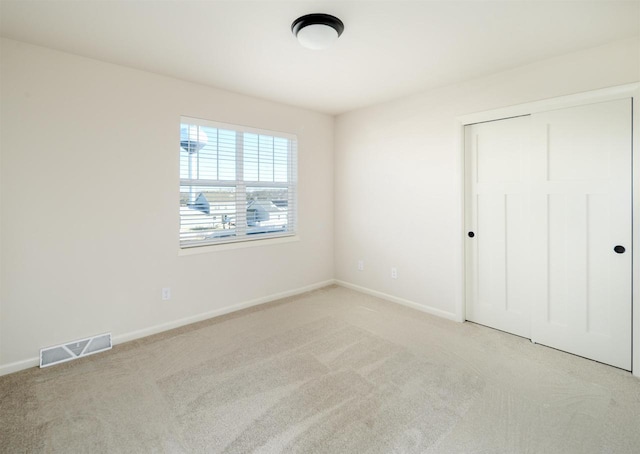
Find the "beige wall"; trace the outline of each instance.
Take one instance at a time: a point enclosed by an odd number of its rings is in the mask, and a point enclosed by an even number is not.
[[[1,40],[1,240],[0,373],[32,365],[41,347],[109,331],[119,340],[128,339],[219,312],[236,305],[313,286],[333,278],[333,117],[12,41]],[[178,256],[178,152],[179,120],[182,115],[293,133],[299,138],[299,241],[183,256]],[[172,287],[172,300],[161,301],[161,287]]]
[[[640,81],[640,41],[632,39],[544,61],[524,67],[432,91],[338,116],[336,120],[335,179],[335,247],[336,279],[452,319],[461,317],[462,295],[462,223],[461,205],[462,195],[461,153],[456,116],[628,83]],[[390,279],[391,266],[398,268],[398,280]],[[365,261],[365,271],[356,271],[359,258]],[[640,335],[636,335],[636,352],[640,351]],[[640,332],[640,317],[636,322],[636,332]]]
[[[455,118],[461,115],[640,80],[640,43],[634,39],[561,57],[339,116],[335,121],[335,163],[334,158],[334,119],[324,115],[12,41],[2,40],[0,126],[0,242],[0,373],[30,366],[42,346],[109,331],[122,341],[273,296],[308,288],[333,278],[452,319],[461,300],[461,194],[460,155]],[[300,241],[185,256],[178,256],[178,159],[176,144],[180,114],[294,133],[299,137]],[[161,287],[172,287],[172,301],[160,301]],[[398,280],[390,279],[390,266],[398,267]],[[365,271],[357,272],[357,259],[365,260]],[[636,336],[636,352],[640,352],[640,336]]]

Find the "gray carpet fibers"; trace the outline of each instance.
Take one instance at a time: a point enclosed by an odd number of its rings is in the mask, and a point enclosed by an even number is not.
[[[640,453],[640,381],[627,372],[538,345],[521,338],[470,323],[454,323],[341,287],[333,286],[116,346],[113,350],[48,369],[32,369],[0,378],[0,453],[134,453],[138,452],[179,453],[246,453]]]

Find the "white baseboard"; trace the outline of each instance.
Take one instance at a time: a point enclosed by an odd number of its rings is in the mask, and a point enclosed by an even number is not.
[[[263,297],[189,317],[124,334],[118,335],[113,338],[114,345],[165,331],[236,311],[314,290],[330,285],[335,284],[418,310],[425,313],[457,322],[461,321],[457,314],[426,306],[404,299],[340,280],[331,279],[296,289]],[[38,356],[0,366],[0,376],[16,372],[40,365]],[[640,368],[634,368],[633,374],[640,379]]]
[[[114,345],[148,336],[212,318],[234,312],[251,307],[304,293],[334,284],[335,280],[331,279],[292,290],[266,296],[211,311],[161,324],[135,331],[114,336],[113,341]]]
[[[0,376],[5,375],[16,372],[33,367],[39,366],[39,356],[3,365],[0,366]]]
[[[348,288],[392,302],[412,308],[425,313],[458,322],[460,321],[459,316],[455,313],[445,311],[427,306],[422,305],[412,301],[397,297],[381,292],[364,287],[339,280],[335,280],[335,284]]]
[[[255,299],[196,315],[138,330],[113,336],[113,344],[115,345],[173,329],[247,308],[315,290],[329,285],[336,284],[335,280],[331,279],[295,289]],[[0,376],[16,372],[39,365],[39,357],[35,357],[0,366]]]

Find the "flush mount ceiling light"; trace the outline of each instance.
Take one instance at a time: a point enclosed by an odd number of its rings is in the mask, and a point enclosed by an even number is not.
[[[292,31],[302,46],[307,48],[316,50],[325,49],[335,42],[342,33],[344,29],[344,23],[339,19],[331,15],[318,13],[314,13],[299,17],[292,24]]]

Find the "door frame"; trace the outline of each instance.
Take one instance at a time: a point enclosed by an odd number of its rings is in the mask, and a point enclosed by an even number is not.
[[[640,378],[640,302],[640,283],[640,254],[634,254],[634,244],[640,244],[640,156],[636,156],[640,151],[640,82],[531,102],[458,116],[455,120],[456,138],[458,152],[456,156],[459,181],[457,185],[459,192],[457,213],[459,218],[457,236],[456,267],[459,271],[460,281],[457,287],[456,302],[456,320],[463,323],[466,319],[466,273],[465,244],[465,156],[464,129],[466,125],[509,118],[519,116],[595,103],[627,98],[632,98],[632,277],[632,374]]]

